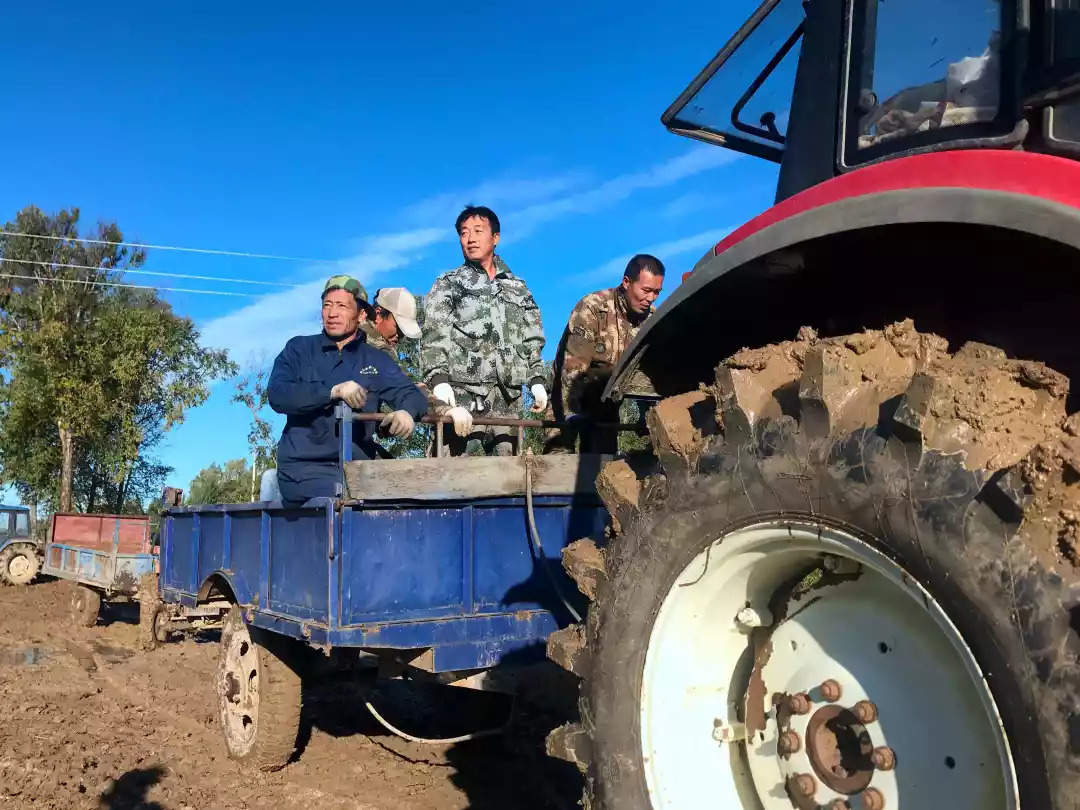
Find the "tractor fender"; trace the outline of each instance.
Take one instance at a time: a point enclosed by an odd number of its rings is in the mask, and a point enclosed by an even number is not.
[[[801,273],[798,246],[859,230],[920,223],[981,226],[1036,237],[1080,250],[1080,162],[1042,154],[1002,151],[953,151],[900,158],[841,175],[783,201],[733,231],[695,265],[680,285],[645,324],[617,363],[603,397],[620,399],[637,370],[663,367],[686,338],[702,329],[712,329],[725,316],[714,306],[704,306],[705,299],[743,306],[750,303],[740,298],[740,287],[757,275],[756,291],[761,292],[761,273],[777,279]],[[720,340],[711,365],[747,344],[744,335],[732,334]],[[764,343],[795,338],[789,324],[782,324],[776,334],[765,336]],[[827,313],[805,311],[804,325],[817,326]],[[761,345],[761,333],[748,345]],[[682,380],[683,387],[698,381]]]

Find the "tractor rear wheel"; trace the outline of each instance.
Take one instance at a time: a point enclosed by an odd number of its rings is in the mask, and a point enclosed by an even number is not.
[[[26,585],[33,581],[39,571],[40,563],[35,547],[26,543],[14,543],[7,546],[0,554],[0,580],[9,585]]]
[[[567,629],[549,640],[549,654],[582,676],[581,723],[557,729],[548,740],[549,753],[577,762],[587,775],[587,805],[596,810],[721,806],[757,809],[947,807],[959,810],[1076,809],[1080,781],[1080,639],[1070,620],[1080,581],[1080,417],[1066,418],[1067,379],[1042,364],[1012,360],[992,347],[969,344],[950,356],[944,341],[903,323],[882,331],[820,341],[807,330],[796,341],[737,354],[718,367],[716,386],[660,402],[649,417],[658,470],[641,481],[619,460],[604,468],[597,483],[619,530],[580,585],[595,596],[584,627]],[[596,549],[570,549],[567,571],[581,572],[579,557]]]
[[[221,635],[221,648],[216,678],[216,688],[223,734],[229,756],[265,771],[279,770],[289,762],[295,750],[299,729],[302,703],[299,642],[246,624],[239,608],[234,606],[226,616]]]

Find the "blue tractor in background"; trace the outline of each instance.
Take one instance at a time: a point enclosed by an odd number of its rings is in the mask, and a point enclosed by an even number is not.
[[[24,506],[12,506],[0,504],[0,582],[7,585],[28,585],[37,575],[41,566],[41,545],[30,533],[30,510]]]

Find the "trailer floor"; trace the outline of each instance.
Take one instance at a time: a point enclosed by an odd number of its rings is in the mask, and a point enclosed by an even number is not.
[[[418,745],[387,734],[367,713],[355,683],[324,679],[307,694],[305,746],[300,757],[279,773],[258,774],[227,758],[218,728],[211,682],[219,646],[214,639],[175,641],[148,654],[138,649],[135,605],[111,607],[93,628],[74,628],[66,616],[70,584],[46,580],[28,586],[0,588],[0,807],[182,810],[212,808],[357,808],[361,810],[451,810],[455,808],[574,808],[582,788],[573,768],[543,755],[543,735],[561,719],[529,706],[511,735],[446,746]],[[497,722],[505,707],[498,697],[448,688],[419,690],[396,684],[377,693],[378,707],[388,720],[418,736],[452,736]]]

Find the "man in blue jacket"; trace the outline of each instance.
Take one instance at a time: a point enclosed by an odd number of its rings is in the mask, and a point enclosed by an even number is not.
[[[277,473],[282,502],[293,507],[315,497],[335,497],[342,481],[334,407],[339,400],[346,403],[354,410],[375,414],[384,401],[394,409],[378,425],[390,435],[402,439],[412,434],[416,421],[429,411],[426,397],[386,353],[368,345],[359,327],[361,307],[367,307],[366,292],[358,280],[341,274],[327,280],[322,295],[322,333],[291,338],[275,360],[268,384],[268,401],[274,411],[288,415],[277,451]],[[356,422],[353,426],[353,458],[368,459],[376,457],[373,422]]]

